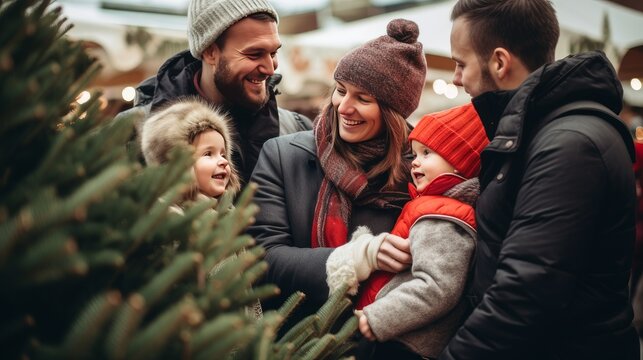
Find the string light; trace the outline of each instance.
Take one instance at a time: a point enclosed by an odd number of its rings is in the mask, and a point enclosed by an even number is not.
[[[641,141],[643,141],[643,127],[640,127],[640,126],[635,129],[635,136],[636,140]]]
[[[448,99],[453,99],[458,96],[458,91],[457,87],[453,84],[449,84],[446,86],[445,95]]]
[[[630,87],[631,85],[632,89],[637,91],[641,89],[642,87],[642,81],[637,78],[632,78],[630,82]]]
[[[100,110],[104,110],[106,109],[108,105],[108,101],[106,97],[105,96],[101,96],[99,99],[99,108]]]
[[[134,100],[136,94],[136,90],[133,87],[129,86],[123,89],[121,94],[123,99],[124,100],[128,102]]]
[[[77,96],[76,101],[79,104],[83,104],[90,100],[91,98],[91,94],[87,91],[83,91]]]
[[[445,80],[441,79],[436,79],[433,83],[433,89],[436,94],[441,95],[445,93],[447,86],[447,84]]]

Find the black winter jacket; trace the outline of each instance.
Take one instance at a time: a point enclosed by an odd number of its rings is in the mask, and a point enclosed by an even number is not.
[[[254,167],[261,147],[266,140],[281,135],[312,129],[312,122],[306,116],[277,107],[275,95],[275,87],[281,80],[281,75],[275,74],[266,82],[270,96],[268,103],[254,115],[238,109],[227,108],[233,119],[235,147],[233,149],[233,160],[244,183],[247,182]],[[168,102],[187,96],[199,96],[194,84],[194,76],[201,70],[202,62],[191,56],[190,52],[186,50],[175,55],[164,63],[160,68],[156,76],[147,79],[138,86],[134,107],[118,115],[119,117],[131,114],[138,117],[137,130],[139,134],[143,123],[150,113],[162,108]],[[139,154],[140,144],[135,144]]]
[[[581,100],[597,102],[617,113],[621,110],[622,88],[612,66],[602,52],[592,52],[566,58],[536,70],[517,90],[486,93],[473,100],[492,141],[482,153],[481,185],[482,189],[476,208],[478,240],[470,295],[477,306],[445,350],[439,359],[638,359],[638,340],[631,324],[632,311],[628,298],[628,281],[635,230],[635,188],[632,168],[633,142],[624,124],[590,114],[575,114],[542,123],[547,114],[569,103]]]
[[[333,248],[311,248],[312,222],[320,186],[324,175],[318,160],[314,138],[312,131],[306,131],[269,140],[264,145],[251,178],[259,186],[253,201],[261,208],[254,224],[250,226],[248,232],[267,250],[265,260],[270,264],[264,282],[278,284],[281,290],[281,296],[268,301],[262,301],[264,308],[273,309],[283,304],[284,300],[295,291],[303,291],[307,298],[298,311],[290,320],[290,326],[303,317],[317,310],[327,299],[329,290],[326,281],[326,272],[325,263]],[[401,210],[396,208],[380,209],[353,206],[348,230],[350,235],[358,225],[367,225],[375,234],[391,230]]]

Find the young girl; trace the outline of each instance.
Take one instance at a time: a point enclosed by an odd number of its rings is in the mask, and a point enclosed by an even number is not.
[[[179,203],[171,208],[175,213],[183,214],[182,205],[187,201],[192,201],[202,196],[214,198],[219,198],[226,191],[234,193],[238,192],[240,188],[240,181],[234,166],[230,160],[232,144],[229,117],[219,109],[208,105],[197,98],[188,98],[179,101],[161,111],[156,113],[144,123],[141,137],[143,154],[147,165],[157,165],[169,161],[168,154],[176,147],[192,147],[195,159],[193,170],[194,181],[193,185],[184,195]],[[246,308],[246,313],[258,319],[262,318],[262,308],[258,299],[254,304]],[[232,255],[218,264],[209,271],[209,276],[215,274],[223,264],[237,255]]]
[[[188,98],[177,102],[161,111],[156,113],[144,123],[141,140],[143,154],[147,165],[156,165],[168,162],[168,154],[176,147],[192,147],[194,151],[195,162],[193,166],[194,186],[184,194],[179,206],[185,201],[194,200],[200,195],[215,198],[219,198],[226,190],[235,193],[240,189],[240,181],[231,160],[231,138],[228,116],[218,109],[212,107],[197,99]]]
[[[414,157],[411,173],[414,186],[409,184],[411,199],[404,207],[391,233],[410,240],[412,263],[410,271],[395,274],[381,271],[375,272],[362,287],[357,303],[360,330],[367,339],[380,341],[361,357],[384,359],[393,356],[397,358],[436,358],[464,319],[465,306],[461,299],[475,245],[475,219],[473,206],[479,193],[478,175],[480,164],[480,153],[488,143],[482,124],[472,104],[424,116],[409,136]],[[330,255],[327,262],[328,285],[331,291],[348,281],[353,293],[357,292],[358,283],[378,268],[376,253],[387,233],[374,236],[366,229],[360,229],[353,234],[351,242],[339,248]]]

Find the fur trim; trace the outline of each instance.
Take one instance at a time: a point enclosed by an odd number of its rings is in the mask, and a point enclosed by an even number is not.
[[[350,242],[355,240],[361,236],[365,234],[373,235],[370,229],[366,226],[364,225],[362,225],[357,227],[351,236]]]
[[[475,208],[475,205],[480,193],[480,185],[478,177],[474,177],[454,186],[443,194],[445,196],[450,197],[469,205]]]
[[[176,147],[186,147],[190,148],[192,143],[197,135],[207,130],[214,130],[220,133],[224,139],[226,146],[226,153],[231,169],[231,174],[228,189],[237,192],[240,187],[240,180],[232,160],[231,154],[233,145],[231,127],[231,120],[227,113],[217,107],[211,106],[198,98],[184,98],[155,113],[144,123],[141,138],[141,148],[147,165],[156,165],[166,163],[171,150]]]

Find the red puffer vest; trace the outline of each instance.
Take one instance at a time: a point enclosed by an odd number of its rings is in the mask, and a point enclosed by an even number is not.
[[[475,231],[475,213],[473,207],[455,199],[437,194],[442,194],[447,190],[465,180],[464,178],[450,174],[444,174],[437,177],[430,183],[422,194],[418,194],[413,185],[408,185],[412,200],[405,205],[391,233],[408,240],[411,227],[419,220],[426,217],[446,219],[470,227]],[[359,310],[374,302],[378,293],[396,274],[383,271],[375,271],[362,286],[355,308]]]

